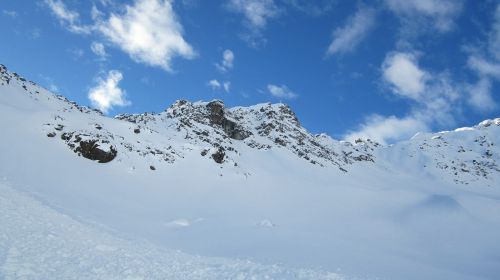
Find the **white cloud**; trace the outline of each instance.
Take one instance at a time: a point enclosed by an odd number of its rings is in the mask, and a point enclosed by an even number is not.
[[[222,90],[223,90],[228,93],[230,92],[231,81],[220,82],[218,81],[219,80],[213,79],[206,84],[215,91]]]
[[[247,41],[252,46],[256,47],[266,42],[261,33],[264,28],[266,28],[268,20],[277,17],[279,13],[279,9],[273,0],[228,0],[227,6],[229,10],[243,15],[245,19],[244,22],[250,33],[243,35],[243,39]]]
[[[451,126],[455,124],[455,114],[460,111],[461,90],[451,80],[446,72],[440,73],[431,73],[419,67],[415,53],[390,53],[382,65],[382,74],[384,81],[390,85],[393,93],[407,100],[411,100],[409,113],[402,117],[390,116],[383,116],[376,114],[370,116],[354,131],[349,132],[344,136],[346,140],[352,141],[358,138],[369,138],[384,143],[389,143],[408,138],[418,132],[425,131],[434,126]]]
[[[230,91],[231,82],[227,81],[223,83],[223,87],[225,91],[229,93]]]
[[[427,78],[427,74],[419,68],[416,62],[416,58],[414,54],[406,53],[393,53],[387,56],[382,66],[383,76],[384,80],[390,84],[393,90],[393,92],[401,96],[417,100],[421,99],[421,95],[424,91]]]
[[[296,9],[309,15],[316,16],[320,16],[331,11],[336,4],[338,0],[317,0],[313,1],[309,0],[285,0],[284,2]]]
[[[384,117],[376,114],[366,118],[365,122],[360,126],[358,131],[351,132],[344,136],[345,140],[353,142],[357,139],[371,139],[383,144],[390,143],[400,140],[408,139],[418,132],[429,130],[424,120],[421,120],[414,116],[410,116],[403,118],[398,118],[394,116]]]
[[[30,34],[32,39],[37,39],[41,37],[42,32],[40,28],[32,28],[34,29],[30,32],[32,33]]]
[[[104,13],[99,10],[95,5],[93,5],[91,11],[91,18],[96,21],[100,20],[104,17]]]
[[[357,13],[348,20],[345,26],[337,28],[333,33],[333,40],[329,46],[327,52],[328,55],[331,55],[339,53],[345,53],[353,51],[361,41],[365,38],[369,31],[373,26],[375,22],[375,13],[374,9],[362,7],[356,12]]]
[[[105,59],[107,55],[105,48],[105,47],[102,43],[98,42],[92,42],[90,47],[92,52],[99,57],[103,59]]]
[[[105,113],[106,113],[115,106],[126,106],[132,104],[125,99],[125,92],[119,86],[120,81],[124,78],[121,72],[114,70],[108,72],[108,76],[104,79],[100,77],[97,81],[97,86],[89,90],[88,97],[94,106],[98,108]]]
[[[267,87],[269,93],[273,96],[277,98],[289,99],[293,99],[298,97],[298,95],[290,90],[287,86],[283,85],[279,86],[271,84],[270,83]]]
[[[125,7],[126,13],[121,15],[112,14],[107,21],[102,21],[98,23],[98,28],[103,35],[111,42],[130,55],[133,60],[152,66],[156,66],[168,71],[172,71],[171,65],[171,61],[175,56],[179,56],[188,59],[194,58],[196,54],[192,47],[185,40],[183,36],[183,29],[174,11],[170,0],[136,0],[132,6],[126,5]]]
[[[231,50],[227,49],[223,52],[223,57],[221,62],[216,64],[217,69],[218,69],[223,72],[225,72],[233,68],[234,64],[234,54]]]
[[[44,75],[39,75],[40,77],[44,82],[44,84],[48,90],[54,93],[59,93],[60,90],[58,86],[57,86],[52,78]]]
[[[490,76],[500,80],[500,64],[496,63],[493,63],[489,62],[482,58],[478,57],[474,55],[470,55],[472,56],[469,56],[467,64],[470,69],[476,72],[481,76]]]
[[[91,27],[82,25],[79,23],[79,19],[80,15],[77,12],[69,10],[61,0],[45,0],[44,3],[50,8],[52,12],[59,20],[61,24],[65,25],[68,30],[74,33],[85,34],[89,34],[91,31]]]
[[[49,86],[49,90],[52,92],[57,93],[59,92],[59,87],[58,87],[54,84],[50,84]]]
[[[467,66],[478,76],[478,81],[474,84],[469,84],[466,89],[469,97],[467,103],[477,111],[483,113],[490,112],[498,107],[497,102],[493,99],[492,90],[492,79],[500,80],[500,4],[497,4],[492,25],[488,35],[488,41],[480,47],[474,47],[467,49],[470,53],[467,62]]]
[[[463,0],[385,0],[387,7],[402,19],[407,24],[411,24],[417,22],[420,24],[431,24],[431,27],[436,30],[442,32],[446,32],[452,30],[455,24],[454,22],[457,16],[461,13],[463,5]]]
[[[70,49],[67,51],[71,54],[72,54],[74,60],[77,60],[83,57],[85,53],[83,49],[77,48],[72,48],[74,49]]]
[[[495,12],[494,19],[491,30],[489,36],[489,51],[494,55],[496,59],[500,61],[500,4],[498,4]]]
[[[278,13],[278,9],[276,5],[273,0],[230,0],[228,5],[230,9],[236,12],[241,13],[245,16],[246,22],[250,27],[260,29],[266,27],[268,19],[275,17]]]
[[[2,12],[3,14],[12,18],[14,18],[18,16],[17,12],[16,11],[6,10],[2,10]]]
[[[483,78],[479,80],[477,84],[468,86],[468,91],[469,97],[466,101],[476,110],[484,113],[489,112],[497,108],[497,103],[493,100],[491,92],[491,82],[488,78]]]
[[[214,79],[212,80],[211,80],[206,84],[209,86],[214,90],[217,90],[221,88],[221,84],[218,80]]]

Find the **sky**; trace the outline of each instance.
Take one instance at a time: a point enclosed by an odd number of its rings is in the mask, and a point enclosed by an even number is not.
[[[81,104],[96,108],[111,116],[122,113],[162,112],[178,98],[193,101],[220,99],[229,107],[250,105],[267,102],[288,104],[296,113],[303,126],[313,133],[326,133],[337,139],[353,140],[362,137],[388,143],[411,138],[417,132],[449,130],[464,126],[472,126],[485,119],[500,117],[500,2],[491,0],[383,0],[361,1],[321,0],[222,0],[218,1],[190,0],[25,0],[0,0],[0,63],[47,88]]]

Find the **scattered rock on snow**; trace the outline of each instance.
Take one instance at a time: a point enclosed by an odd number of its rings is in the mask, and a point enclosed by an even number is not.
[[[100,163],[107,163],[111,161],[115,158],[117,154],[117,150],[113,146],[109,146],[109,150],[105,150],[101,148],[97,140],[84,140],[79,142],[79,146],[74,150],[86,158],[92,160],[96,160]]]
[[[224,162],[225,156],[225,152],[224,148],[221,147],[220,146],[216,152],[212,154],[212,157],[216,163],[222,164]]]

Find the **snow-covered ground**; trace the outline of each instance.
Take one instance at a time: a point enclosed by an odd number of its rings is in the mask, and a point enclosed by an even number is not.
[[[312,135],[300,126],[286,106],[263,104],[248,108],[226,109],[223,121],[208,108],[209,103],[177,103],[162,113],[111,118],[72,104],[4,70],[0,86],[0,278],[54,279],[96,279],[286,279],[496,279],[500,273],[500,189],[499,170],[500,120],[493,120],[472,128],[434,134],[420,134],[410,140],[386,147],[367,141],[351,144],[334,140],[324,135]],[[117,150],[116,158],[107,163],[99,163],[77,155],[79,142],[95,139],[104,151]]]
[[[337,280],[346,279],[337,274],[303,269],[286,269],[278,265],[263,265],[250,261],[192,256],[176,251],[161,249],[146,242],[119,238],[97,228],[85,225],[40,203],[27,195],[8,187],[4,181],[0,185],[0,222],[2,229],[0,236],[0,275],[2,279],[173,279],[326,279]]]

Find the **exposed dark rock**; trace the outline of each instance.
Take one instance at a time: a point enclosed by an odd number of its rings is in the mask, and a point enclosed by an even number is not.
[[[48,135],[46,136],[51,138],[56,136],[56,133],[55,132],[51,132],[47,134]]]
[[[225,120],[224,111],[224,105],[222,101],[216,100],[215,101],[209,102],[206,106],[209,110],[209,119],[211,124],[222,125],[223,121]]]
[[[66,133],[66,132],[62,134],[61,137],[62,140],[68,141],[72,138],[73,134],[74,133]]]
[[[139,128],[135,128],[134,131],[135,134],[139,134],[141,132]]]
[[[220,147],[219,147],[217,151],[213,155],[212,153],[212,157],[216,163],[222,164],[224,162],[225,156],[225,152],[224,148]]]
[[[79,146],[74,151],[78,153],[84,157],[91,160],[96,160],[100,163],[106,163],[111,161],[115,158],[117,154],[117,150],[111,146],[110,151],[105,151],[99,148],[98,140],[85,140],[79,142]]]
[[[218,100],[210,102],[206,105],[209,111],[209,115],[208,117],[211,125],[217,125],[222,127],[227,136],[233,139],[238,140],[243,140],[247,138],[251,135],[251,132],[246,131],[233,121],[229,120],[225,115],[223,102]]]
[[[225,133],[231,138],[237,140],[243,140],[249,137],[252,133],[243,129],[234,122],[227,119],[224,119],[221,125],[222,125],[223,128]]]
[[[286,146],[286,143],[283,139],[279,138],[275,138],[274,142],[277,144],[281,145],[282,146]]]
[[[150,167],[150,170],[155,171],[156,169],[152,164]]]

